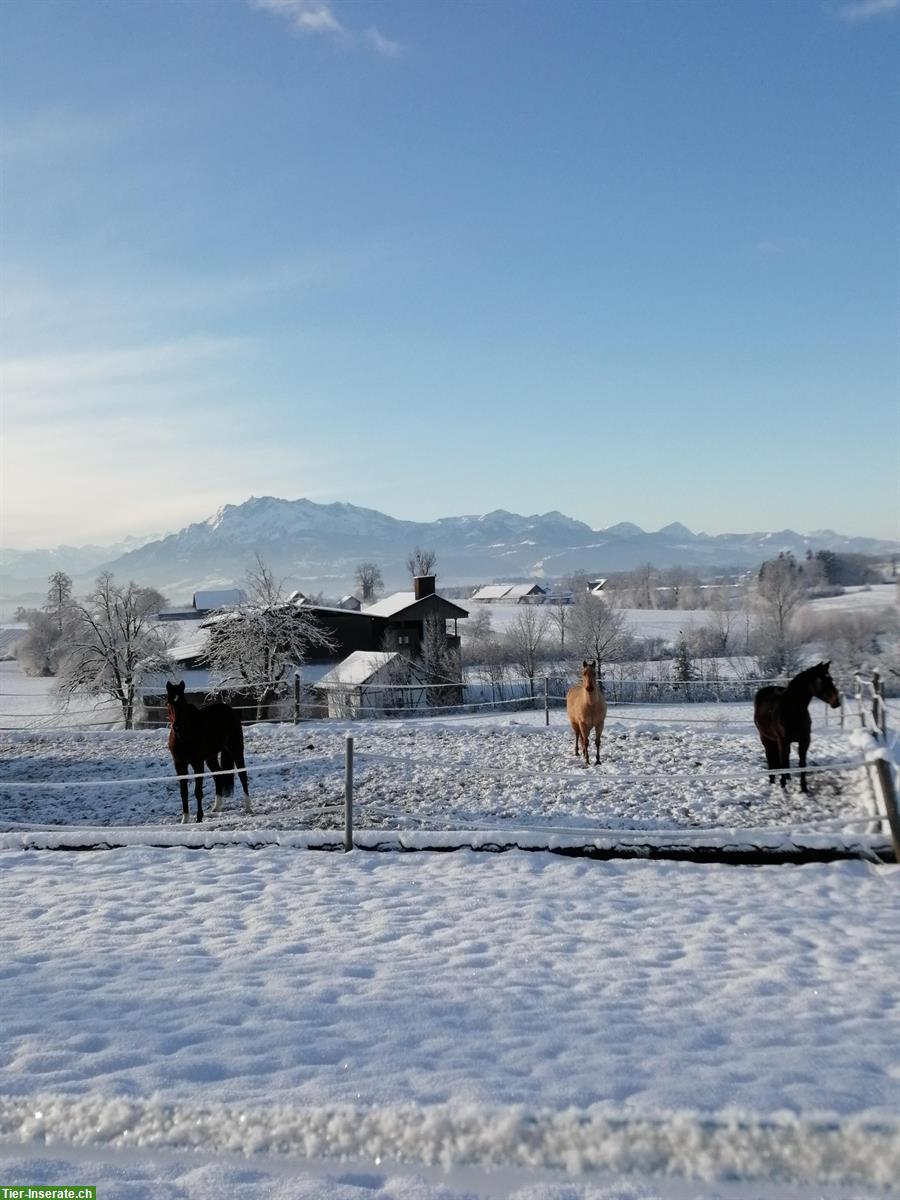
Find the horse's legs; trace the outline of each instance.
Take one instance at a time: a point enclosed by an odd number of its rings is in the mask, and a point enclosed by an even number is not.
[[[602,727],[598,725],[594,726],[595,744],[595,765],[600,764],[600,740],[602,731]]]
[[[181,823],[186,824],[189,820],[188,787],[187,779],[183,778],[187,773],[189,765],[187,761],[173,758],[176,774],[179,778],[179,785],[183,809]]]
[[[202,757],[191,764],[194,774],[194,778],[196,805],[197,812],[196,819],[199,824],[203,821],[203,810],[202,806],[204,763]]]
[[[807,754],[809,742],[801,739],[798,743],[798,759],[800,768],[805,768],[807,764]],[[801,792],[808,793],[806,772],[801,770],[800,783]]]
[[[790,765],[790,741],[779,739],[778,743],[779,765],[783,771],[789,769]],[[789,776],[783,773],[780,780],[782,789],[786,789]]]
[[[243,810],[245,814],[252,814],[252,810],[249,797],[249,787],[247,774],[242,746],[235,746],[233,752],[233,756],[236,768],[236,772],[240,780],[244,793]]]
[[[774,769],[780,766],[778,746],[776,742],[770,739],[761,736],[762,743],[766,756],[767,764],[770,769],[768,780],[770,785],[775,784],[775,778]]]
[[[591,725],[583,725],[580,730],[582,743],[584,761],[586,766],[589,765],[589,753],[590,733]]]
[[[211,811],[216,812],[221,811],[224,806],[222,803],[222,798],[224,791],[224,777],[217,773],[221,770],[219,762],[218,752],[214,752],[207,756],[206,762],[213,776],[215,791],[215,801]]]
[[[577,726],[573,726],[575,735],[575,748],[574,752],[577,757],[580,754],[579,741],[579,730]]]

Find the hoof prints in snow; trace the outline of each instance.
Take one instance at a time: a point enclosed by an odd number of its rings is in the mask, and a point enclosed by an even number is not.
[[[662,726],[649,722],[623,727],[612,720],[604,735],[599,766],[575,757],[569,727],[493,720],[465,722],[363,723],[349,727],[329,722],[313,726],[249,727],[245,730],[253,815],[243,815],[238,794],[226,801],[224,811],[213,814],[214,790],[209,776],[204,784],[204,806],[210,828],[335,828],[342,823],[344,733],[355,735],[355,820],[358,828],[452,829],[466,826],[636,830],[759,827],[779,828],[852,822],[857,831],[869,813],[869,789],[863,771],[811,776],[807,795],[793,779],[785,792],[767,783],[761,749],[754,733]],[[172,771],[162,729],[109,735],[11,735],[3,744],[4,778],[0,794],[0,821],[8,825],[174,825],[182,814],[177,781],[138,783],[60,789],[16,788],[15,783],[102,781],[165,776]],[[814,737],[811,762],[822,765],[848,759],[847,741],[837,732]],[[291,765],[268,771],[261,768],[282,761]]]

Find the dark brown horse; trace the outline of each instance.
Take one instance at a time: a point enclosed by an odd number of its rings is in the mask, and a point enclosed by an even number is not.
[[[242,726],[239,716],[230,705],[218,703],[198,708],[185,699],[185,685],[183,681],[177,684],[167,683],[167,710],[170,727],[168,745],[179,780],[183,810],[182,823],[189,822],[187,773],[189,765],[193,770],[198,823],[203,820],[202,800],[204,763],[213,772],[216,800],[213,811],[219,811],[223,797],[232,796],[234,788],[234,774],[216,774],[236,770],[244,791],[243,809],[246,814],[251,814],[247,773],[245,767]]]
[[[823,662],[798,674],[785,686],[768,686],[757,690],[754,700],[754,721],[759,732],[770,770],[769,783],[775,783],[775,771],[789,769],[790,743],[798,743],[799,768],[806,768],[811,732],[811,720],[808,709],[812,698],[818,698],[833,708],[840,707],[840,696],[829,672],[830,662]],[[803,770],[800,775],[801,792],[807,792],[806,774]],[[786,786],[788,775],[781,774],[781,788]]]

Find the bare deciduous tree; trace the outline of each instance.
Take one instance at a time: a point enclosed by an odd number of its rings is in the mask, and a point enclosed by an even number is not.
[[[407,556],[406,565],[412,577],[434,575],[436,567],[436,553],[432,550],[422,549],[418,546]]]
[[[505,639],[510,661],[518,668],[529,682],[531,696],[534,697],[534,680],[545,644],[549,621],[548,615],[542,606],[522,605],[507,630]]]
[[[764,673],[785,673],[794,670],[799,661],[798,640],[793,634],[792,625],[795,617],[806,601],[806,589],[802,571],[791,554],[782,553],[775,559],[763,563],[757,581],[755,599],[758,619],[757,648]]]
[[[379,566],[371,561],[363,561],[356,569],[356,581],[361,593],[361,599],[364,603],[372,601],[377,593],[384,585],[382,573]]]
[[[169,664],[167,639],[157,624],[156,617],[165,600],[158,590],[134,584],[116,585],[111,574],[105,573],[98,577],[93,591],[83,601],[69,601],[61,642],[62,651],[57,689],[61,698],[68,699],[77,693],[112,699],[121,705],[126,730],[132,728],[135,705],[141,680],[146,674],[166,669]]]
[[[257,719],[261,719],[267,706],[286,691],[289,679],[305,660],[312,649],[333,650],[333,638],[306,608],[291,601],[285,594],[282,581],[278,580],[258,554],[254,569],[247,574],[246,601],[211,615],[207,622],[210,633],[207,657],[219,686],[251,692],[257,699]]]
[[[580,661],[587,659],[596,661],[598,682],[602,680],[602,669],[604,660],[615,655],[624,639],[624,614],[605,600],[597,596],[587,594],[580,597],[574,606],[571,623],[570,652]]]
[[[430,686],[428,692],[428,705],[435,706],[458,704],[461,698],[461,667],[459,652],[447,642],[446,619],[435,616],[426,619],[423,623],[423,634],[418,663],[424,682]]]
[[[486,647],[493,637],[491,615],[487,607],[476,605],[473,613],[462,625],[462,652],[464,663],[477,665],[483,662]]]

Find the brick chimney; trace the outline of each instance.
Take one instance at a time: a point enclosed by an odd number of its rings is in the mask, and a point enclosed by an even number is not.
[[[435,575],[413,576],[414,592],[416,602],[435,593]]]

